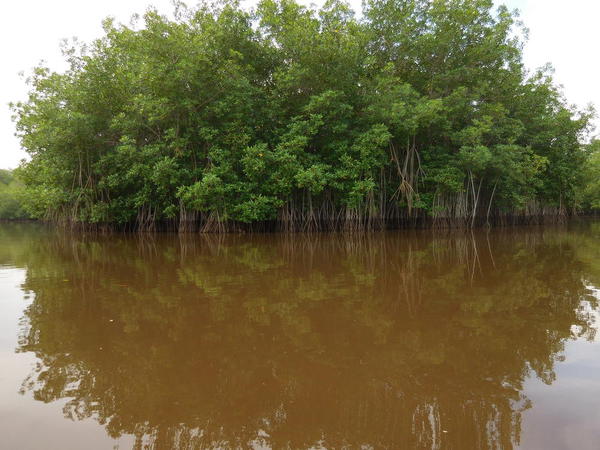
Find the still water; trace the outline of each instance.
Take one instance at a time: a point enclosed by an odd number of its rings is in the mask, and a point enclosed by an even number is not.
[[[321,449],[597,449],[600,445],[600,339],[596,338],[600,293],[600,223],[587,222],[563,227],[505,229],[472,233],[396,232],[355,235],[346,234],[229,236],[124,235],[69,235],[31,225],[0,224],[0,448],[9,450],[262,448]]]

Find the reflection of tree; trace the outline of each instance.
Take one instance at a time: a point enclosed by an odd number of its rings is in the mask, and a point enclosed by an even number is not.
[[[26,288],[37,294],[26,313],[27,327],[22,331],[20,351],[34,351],[41,362],[22,387],[43,402],[69,397],[64,413],[71,418],[95,417],[114,436],[130,432],[154,448],[247,447],[258,441],[275,448],[305,448],[321,443],[329,448],[368,446],[393,448],[509,448],[519,440],[520,413],[531,405],[521,392],[524,379],[532,372],[549,384],[554,378],[553,368],[575,324],[580,335],[592,333],[591,320],[578,306],[585,295],[585,270],[566,234],[524,232],[502,234],[432,238],[417,234],[388,234],[349,238],[336,235],[277,237],[272,236],[199,238],[168,236],[139,238],[109,237],[33,240],[29,249]]]

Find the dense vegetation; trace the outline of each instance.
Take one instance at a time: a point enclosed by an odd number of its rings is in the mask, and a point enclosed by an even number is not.
[[[584,167],[584,175],[585,179],[583,193],[583,205],[587,210],[596,212],[600,210],[600,140],[594,140],[589,146],[587,161]]]
[[[320,9],[302,7],[292,0],[261,0],[254,11],[242,10],[235,1],[189,9],[180,4],[172,20],[149,10],[140,25],[122,26],[106,20],[104,37],[86,46],[64,49],[71,68],[60,74],[39,66],[30,78],[31,90],[28,101],[13,106],[22,142],[32,159],[19,170],[28,190],[26,208],[34,217],[88,224],[112,224],[147,229],[164,222],[183,230],[200,228],[206,231],[270,226],[288,230],[362,228],[428,222],[440,225],[463,225],[540,217],[564,217],[582,205],[585,179],[583,168],[590,154],[584,144],[592,112],[570,108],[553,82],[550,67],[528,74],[522,63],[522,41],[517,16],[503,7],[494,9],[492,0],[366,0],[360,20],[342,1],[330,0]]]
[[[0,169],[0,219],[7,219],[11,220],[27,218],[27,214],[22,205],[22,201],[24,193],[24,186],[16,179],[11,171]]]

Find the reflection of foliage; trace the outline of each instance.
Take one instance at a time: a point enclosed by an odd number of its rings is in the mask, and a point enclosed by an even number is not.
[[[591,320],[578,306],[585,295],[586,264],[582,263],[572,242],[573,233],[531,231],[488,235],[430,238],[417,234],[395,234],[355,237],[323,235],[291,238],[270,236],[204,238],[165,236],[150,238],[98,237],[32,239],[27,254],[28,275],[24,288],[35,292],[35,302],[28,308],[19,351],[33,351],[41,361],[23,387],[44,403],[68,397],[65,416],[78,419],[94,416],[114,437],[129,432],[155,448],[245,447],[257,442],[276,448],[305,448],[321,443],[329,448],[371,446],[393,448],[509,448],[519,440],[520,413],[531,405],[521,392],[524,379],[533,373],[549,384],[554,378],[553,367],[575,327],[579,336],[592,335]]]

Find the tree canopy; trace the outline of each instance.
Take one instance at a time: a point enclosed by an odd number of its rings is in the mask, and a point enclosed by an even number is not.
[[[70,69],[60,74],[40,65],[31,76],[29,100],[13,105],[19,134],[31,159],[18,170],[27,187],[26,208],[34,217],[94,224],[111,224],[148,229],[161,222],[185,229],[224,230],[232,226],[274,225],[281,229],[371,228],[414,221],[469,225],[515,217],[566,215],[582,204],[583,168],[590,156],[584,144],[592,113],[567,105],[547,66],[531,74],[522,65],[522,41],[517,14],[488,0],[366,0],[360,19],[344,1],[328,0],[321,8],[301,6],[292,0],[261,0],[254,10],[245,10],[235,0],[189,8],[179,4],[172,20],[149,9],[137,25],[126,26],[105,20],[103,37],[87,45],[64,48]]]

